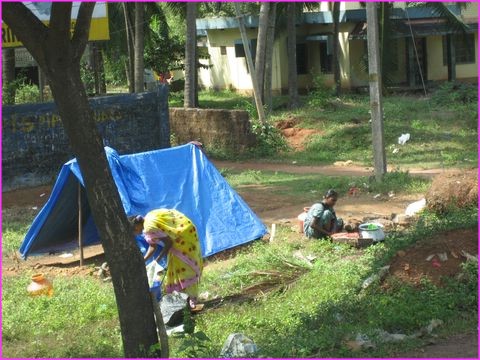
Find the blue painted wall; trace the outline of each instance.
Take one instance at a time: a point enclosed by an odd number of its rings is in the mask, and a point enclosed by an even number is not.
[[[47,182],[55,177],[63,163],[74,157],[54,103],[7,106],[2,107],[2,174],[3,190],[17,187],[37,185]],[[170,135],[168,101],[168,87],[162,84],[153,92],[100,97],[89,99],[100,132],[104,140],[104,144],[116,149],[120,154],[133,153],[168,147],[170,146]]]

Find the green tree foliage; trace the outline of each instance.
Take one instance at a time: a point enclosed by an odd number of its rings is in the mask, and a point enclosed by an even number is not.
[[[159,73],[164,73],[170,70],[180,69],[184,66],[181,61],[185,56],[185,47],[184,42],[176,35],[170,36],[169,26],[168,25],[164,14],[163,12],[152,17],[150,21],[148,35],[145,44],[145,62],[146,68],[150,68]]]

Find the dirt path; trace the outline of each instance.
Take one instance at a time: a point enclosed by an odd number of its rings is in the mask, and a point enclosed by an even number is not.
[[[395,357],[402,358],[478,358],[478,333],[470,333],[468,334],[463,334],[455,335],[445,339],[438,339],[437,343],[425,346],[424,347],[407,352],[396,355]]]
[[[213,162],[218,169],[227,168],[238,170],[254,170],[277,171],[300,174],[322,174],[326,176],[369,176],[373,174],[373,168],[355,165],[340,166],[330,165],[306,165],[286,164],[268,163],[251,161],[245,162],[238,162],[215,160]],[[432,177],[446,171],[452,171],[456,169],[431,169],[408,168],[399,170],[404,171],[409,171],[410,174],[427,177]],[[388,171],[395,170],[388,167]]]

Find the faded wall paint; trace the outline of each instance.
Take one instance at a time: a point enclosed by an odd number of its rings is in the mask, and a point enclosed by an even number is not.
[[[74,157],[54,103],[44,103],[9,106],[3,106],[2,111],[2,164],[4,189],[9,188],[36,185],[47,182],[55,177],[63,163]],[[159,85],[156,92],[122,95],[94,98],[89,101],[105,145],[111,146],[121,154],[146,151],[170,146],[170,136],[168,106],[168,87]]]

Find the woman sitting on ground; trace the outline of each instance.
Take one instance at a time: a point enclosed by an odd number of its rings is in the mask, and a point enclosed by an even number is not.
[[[166,293],[172,293],[173,291],[184,292],[189,296],[189,307],[195,308],[198,295],[198,286],[203,268],[203,262],[200,245],[196,228],[190,219],[183,214],[176,210],[166,209],[153,210],[146,214],[145,219],[141,215],[130,218],[134,228],[135,235],[139,235],[142,232],[149,246],[143,258],[147,260],[153,255],[159,244],[163,243],[163,248],[158,256],[153,260],[157,261],[167,254],[167,264],[165,286]]]
[[[343,231],[343,219],[337,219],[333,206],[336,204],[338,197],[338,193],[334,190],[330,188],[325,195],[322,202],[314,204],[310,208],[304,221],[304,233],[309,238],[323,239],[335,233]]]

